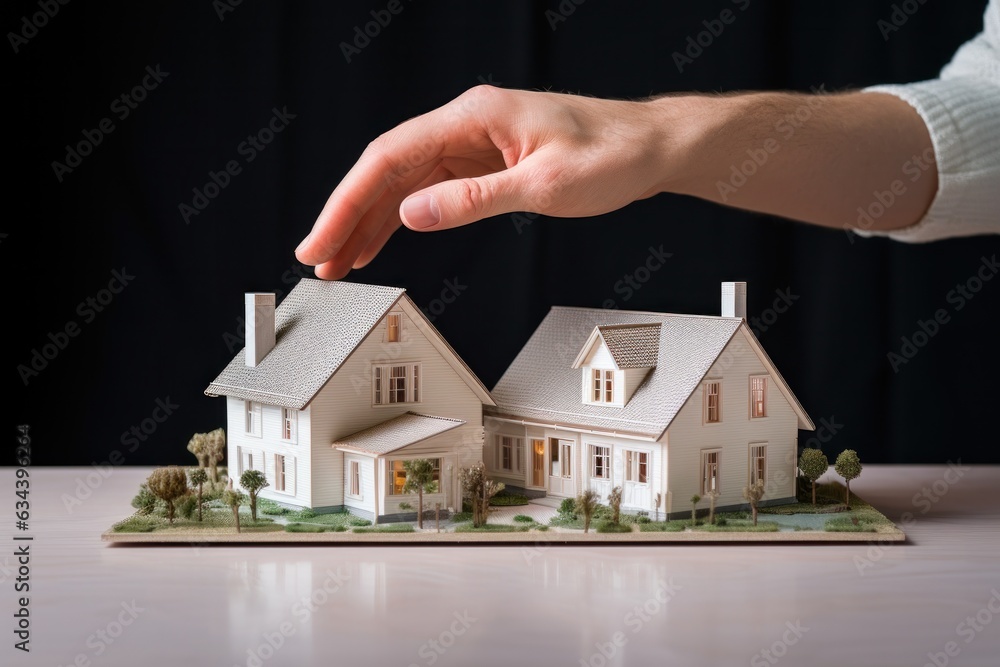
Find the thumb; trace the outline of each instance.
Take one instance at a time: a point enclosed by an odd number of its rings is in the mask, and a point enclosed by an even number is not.
[[[526,209],[526,203],[529,197],[529,182],[525,175],[525,167],[520,164],[510,168],[481,176],[444,181],[414,193],[403,201],[399,211],[401,220],[409,228],[418,231],[437,231],[465,225],[492,216]]]

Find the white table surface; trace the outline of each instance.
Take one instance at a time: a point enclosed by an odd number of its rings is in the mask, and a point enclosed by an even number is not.
[[[899,545],[743,545],[488,547],[327,546],[155,547],[105,545],[99,534],[130,511],[129,500],[150,469],[118,468],[70,514],[63,503],[93,469],[37,469],[32,470],[31,654],[13,650],[14,577],[13,470],[0,468],[0,485],[6,485],[0,568],[0,665],[179,665],[228,667],[232,665],[462,665],[773,665],[925,665],[931,654],[950,665],[1000,665],[1000,467],[975,467],[946,478],[944,466],[868,466],[853,487],[894,520],[912,512],[908,543]],[[323,590],[330,573],[337,573],[342,583],[330,582],[331,594]],[[936,501],[913,499],[925,486]],[[258,651],[269,635],[279,649]],[[302,602],[313,594],[319,603],[310,611]],[[673,582],[673,593],[656,585]]]

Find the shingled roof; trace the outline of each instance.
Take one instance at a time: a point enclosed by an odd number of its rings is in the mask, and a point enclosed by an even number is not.
[[[751,346],[765,361],[766,366],[773,366],[741,318],[682,315],[599,309],[553,307],[492,391],[497,407],[487,408],[487,413],[499,417],[509,416],[551,424],[562,424],[659,439],[742,325],[751,340]],[[596,327],[604,338],[613,357],[618,352],[626,367],[654,367],[623,408],[585,404],[580,399],[580,371],[572,367],[586,341],[593,336]],[[801,428],[813,428],[812,423],[775,369],[774,373],[780,390],[788,396],[799,417]],[[649,357],[655,348],[656,358]]]
[[[333,447],[377,455],[383,455],[448,431],[466,423],[462,420],[418,414],[413,412],[407,412],[397,417],[345,437],[333,443]]]

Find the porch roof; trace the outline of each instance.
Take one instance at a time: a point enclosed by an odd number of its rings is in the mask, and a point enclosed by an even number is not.
[[[334,449],[363,453],[377,456],[384,455],[448,431],[465,424],[464,420],[425,415],[413,412],[408,412],[399,416],[332,442]]]

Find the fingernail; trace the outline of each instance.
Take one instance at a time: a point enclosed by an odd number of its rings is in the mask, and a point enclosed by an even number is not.
[[[294,252],[297,254],[307,245],[310,240],[312,233],[310,232],[300,243],[296,248]]]
[[[425,229],[433,226],[437,224],[441,221],[440,211],[433,196],[424,194],[408,198],[403,202],[402,209],[402,213],[405,220],[411,227],[419,229]]]

